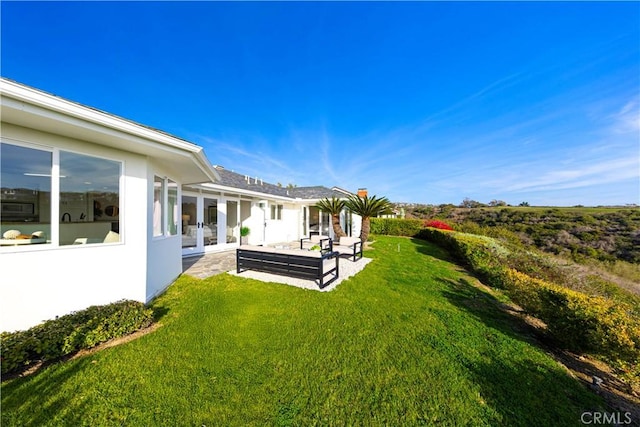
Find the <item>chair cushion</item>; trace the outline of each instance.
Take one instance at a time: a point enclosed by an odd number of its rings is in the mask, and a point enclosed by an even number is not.
[[[115,243],[120,242],[120,238],[118,233],[111,231],[109,231],[106,236],[103,242],[104,243]]]
[[[338,244],[341,246],[352,246],[355,244],[360,242],[360,239],[355,237],[341,237]]]

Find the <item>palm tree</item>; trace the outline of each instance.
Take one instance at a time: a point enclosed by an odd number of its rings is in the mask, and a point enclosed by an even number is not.
[[[330,214],[332,218],[332,224],[334,232],[335,238],[339,238],[346,235],[342,228],[340,224],[340,214],[345,207],[345,201],[337,198],[333,197],[330,199],[326,198],[318,201],[315,206],[319,209]]]
[[[382,212],[389,208],[390,201],[384,197],[378,199],[375,195],[370,197],[369,196],[361,197],[351,195],[346,203],[346,207],[354,213],[358,215],[362,218],[362,222],[360,238],[362,243],[366,242],[368,238],[370,230],[370,218],[378,215]]]

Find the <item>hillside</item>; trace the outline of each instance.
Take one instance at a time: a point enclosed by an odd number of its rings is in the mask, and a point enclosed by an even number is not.
[[[407,218],[432,219],[442,219],[466,228],[473,228],[473,224],[482,227],[502,228],[515,233],[524,244],[534,246],[547,252],[571,256],[575,261],[580,261],[584,258],[590,258],[602,261],[623,261],[640,264],[640,208],[588,208],[584,207],[566,208],[542,207],[495,207],[461,208],[450,205],[405,208]]]

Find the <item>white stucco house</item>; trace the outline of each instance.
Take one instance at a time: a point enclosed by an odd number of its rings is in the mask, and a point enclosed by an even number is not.
[[[338,188],[314,187],[282,188],[211,164],[200,147],[187,141],[113,115],[1,78],[0,83],[1,119],[0,142],[0,331],[25,329],[48,319],[90,306],[126,299],[148,302],[169,286],[182,273],[182,257],[234,249],[240,245],[240,227],[250,227],[249,244],[266,244],[294,241],[314,233],[333,235],[329,216],[313,206],[324,197],[346,197],[350,192]],[[340,218],[349,235],[359,235],[360,218],[345,211]]]

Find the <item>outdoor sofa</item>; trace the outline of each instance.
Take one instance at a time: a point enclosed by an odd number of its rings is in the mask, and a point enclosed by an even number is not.
[[[333,282],[339,277],[339,254],[335,252],[328,252],[324,254],[318,251],[306,251],[286,249],[279,249],[261,246],[242,246],[236,250],[237,273],[249,270],[253,270],[305,279],[314,280],[321,289]]]

